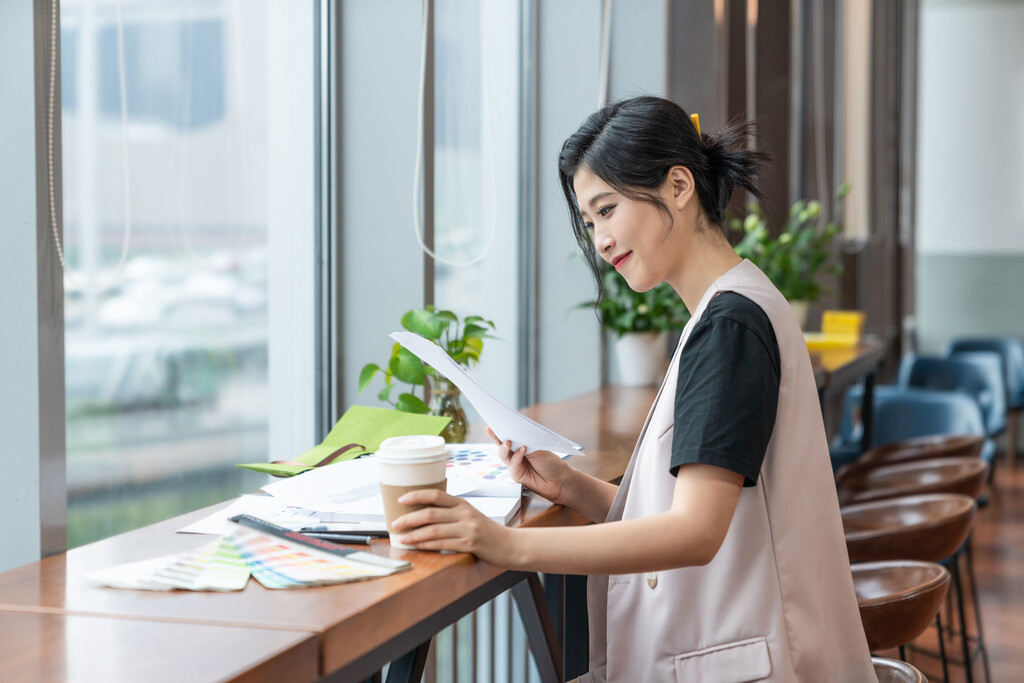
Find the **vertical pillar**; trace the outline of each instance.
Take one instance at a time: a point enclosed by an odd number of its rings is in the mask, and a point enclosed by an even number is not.
[[[54,228],[51,224],[46,157],[50,65],[54,64],[52,141],[54,208],[57,236],[61,236],[59,39],[51,46],[51,3],[43,0],[11,0],[0,4],[0,92],[4,92],[4,107],[0,108],[0,231],[5,245],[0,251],[0,315],[0,349],[0,447],[0,519],[18,521],[6,527],[0,571],[61,551],[66,547],[66,509],[63,304],[63,276],[54,245]]]

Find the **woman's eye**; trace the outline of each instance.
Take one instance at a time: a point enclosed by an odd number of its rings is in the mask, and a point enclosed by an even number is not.
[[[604,217],[608,215],[614,207],[614,205],[610,206],[604,207],[602,207],[598,212],[600,216]]]
[[[588,223],[584,223],[584,229],[588,231],[592,231],[594,230],[594,226],[592,222],[586,222]]]

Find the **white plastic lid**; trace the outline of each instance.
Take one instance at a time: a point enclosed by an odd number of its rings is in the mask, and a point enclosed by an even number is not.
[[[378,458],[390,460],[399,460],[403,462],[433,462],[439,459],[447,459],[449,455],[446,443],[442,436],[420,435],[391,437],[383,441],[375,454]]]

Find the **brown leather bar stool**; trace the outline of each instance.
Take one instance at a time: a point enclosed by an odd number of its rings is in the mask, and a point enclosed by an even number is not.
[[[988,465],[977,458],[951,457],[931,460],[923,460],[884,466],[851,475],[844,479],[839,490],[840,501],[845,505],[910,495],[941,492],[960,493],[977,499],[987,479]],[[967,540],[949,557],[942,561],[952,574],[961,647],[967,683],[973,683],[973,656],[971,652],[971,639],[976,643],[975,655],[981,655],[986,681],[991,681],[988,657],[984,641],[978,594],[973,569],[969,534]],[[964,603],[964,594],[970,595],[974,608],[975,636],[968,635]],[[960,571],[960,557],[965,557],[966,577]]]
[[[842,505],[903,496],[930,493],[960,493],[977,499],[987,478],[988,464],[976,458],[950,457],[887,465],[865,471],[853,473],[843,479],[839,485],[838,494]]]
[[[854,461],[840,467],[835,474],[837,482],[850,475],[861,470],[869,470],[881,466],[919,460],[950,457],[977,457],[981,454],[986,438],[981,435],[933,435],[904,440],[870,449],[866,451]]]
[[[877,657],[872,657],[874,671],[879,683],[929,683],[924,675],[910,664],[901,661]]]
[[[965,541],[971,529],[977,506],[974,498],[961,494],[922,494],[848,505],[840,509],[851,563],[903,559],[937,562],[953,555]]]
[[[927,494],[901,497],[845,506],[841,511],[847,546],[851,562],[865,562],[902,559],[939,562],[956,555],[965,542],[970,532],[977,507],[975,499],[961,494]],[[935,617],[943,681],[949,680],[943,625],[940,610]],[[953,590],[960,590],[959,573],[954,573]]]
[[[853,564],[851,569],[861,617],[869,647],[872,652],[896,648],[902,648],[922,634],[935,617],[949,588],[950,574],[943,566],[932,562],[902,560]]]

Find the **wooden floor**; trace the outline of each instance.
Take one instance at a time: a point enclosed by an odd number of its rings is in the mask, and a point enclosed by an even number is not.
[[[989,504],[978,512],[973,533],[974,568],[980,597],[984,639],[988,650],[992,681],[1011,683],[1024,681],[1024,463],[1018,463],[1017,469],[1011,471],[999,462]],[[942,680],[940,667],[934,659],[910,651],[907,658],[933,682]],[[950,682],[966,681],[963,666],[951,665]],[[985,681],[984,670],[979,657],[974,664],[974,681]],[[934,630],[923,636],[919,642],[935,644]]]

